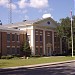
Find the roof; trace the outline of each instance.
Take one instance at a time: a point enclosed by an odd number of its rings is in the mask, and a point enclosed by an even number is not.
[[[43,18],[35,20],[25,20],[22,22],[20,22],[9,24],[3,26],[10,28],[17,27],[30,25],[34,25],[43,21],[49,19],[55,23],[57,25],[58,25],[56,21],[55,21],[50,17],[46,18]]]
[[[0,25],[0,30],[4,30],[11,31],[22,31],[24,30],[15,29],[6,27],[2,25]]]

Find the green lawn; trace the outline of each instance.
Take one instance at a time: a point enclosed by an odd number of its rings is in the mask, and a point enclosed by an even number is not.
[[[0,68],[8,67],[21,66],[29,65],[38,64],[46,63],[57,62],[70,60],[74,60],[75,58],[74,56],[73,58],[69,56],[66,57],[66,56],[62,57],[40,57],[36,58],[32,57],[34,58],[25,59],[21,59],[17,58],[13,59],[6,60],[8,59],[0,59]]]

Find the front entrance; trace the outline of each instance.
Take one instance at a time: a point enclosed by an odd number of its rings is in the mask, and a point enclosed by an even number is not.
[[[48,47],[47,52],[47,56],[51,56],[51,49],[52,48]]]
[[[46,54],[47,56],[51,56],[51,44],[49,42],[46,46]]]

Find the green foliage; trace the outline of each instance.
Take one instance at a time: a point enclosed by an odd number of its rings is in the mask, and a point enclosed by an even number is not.
[[[7,57],[6,55],[6,59],[10,59],[14,57],[12,55],[8,55]]]
[[[62,38],[65,37],[68,39],[66,40],[70,40],[71,34],[71,22],[69,17],[64,18],[60,19],[60,24],[57,28],[56,31],[57,29],[58,36]]]
[[[60,19],[60,26],[57,27],[57,32],[59,37],[63,38],[65,36],[66,39],[66,42],[63,43],[66,43],[67,41],[68,49],[71,50],[71,19],[68,17]],[[73,34],[75,34],[75,16],[72,17],[73,18]],[[73,35],[73,39],[74,39],[74,50],[75,50],[75,35]],[[75,51],[74,52],[75,52]]]
[[[25,56],[27,57],[31,55],[31,50],[29,44],[29,42],[27,41],[25,41],[23,46],[22,47],[22,51],[23,51]]]
[[[6,56],[1,56],[1,59],[10,59],[14,57],[12,55],[8,55]]]
[[[64,35],[63,30],[63,27],[62,26],[58,26],[57,29],[57,34],[61,39]]]
[[[1,56],[1,59],[6,59],[6,56]]]

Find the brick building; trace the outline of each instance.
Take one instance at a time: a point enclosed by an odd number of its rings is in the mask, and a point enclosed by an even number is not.
[[[58,54],[62,54],[62,46],[61,39],[57,36],[56,29],[56,28],[58,25],[53,19],[49,17],[50,18],[44,18],[32,21],[30,21],[24,20],[24,21],[19,23],[11,24],[10,27],[8,26],[10,25],[6,25],[6,27],[10,28],[13,28],[22,30],[26,32],[27,32],[28,39],[32,53],[32,55],[45,55],[49,56]]]
[[[14,54],[15,55],[20,54],[20,48],[22,44],[25,39],[25,32],[17,29],[10,29],[6,27],[2,26],[0,26],[0,55],[10,55]]]

